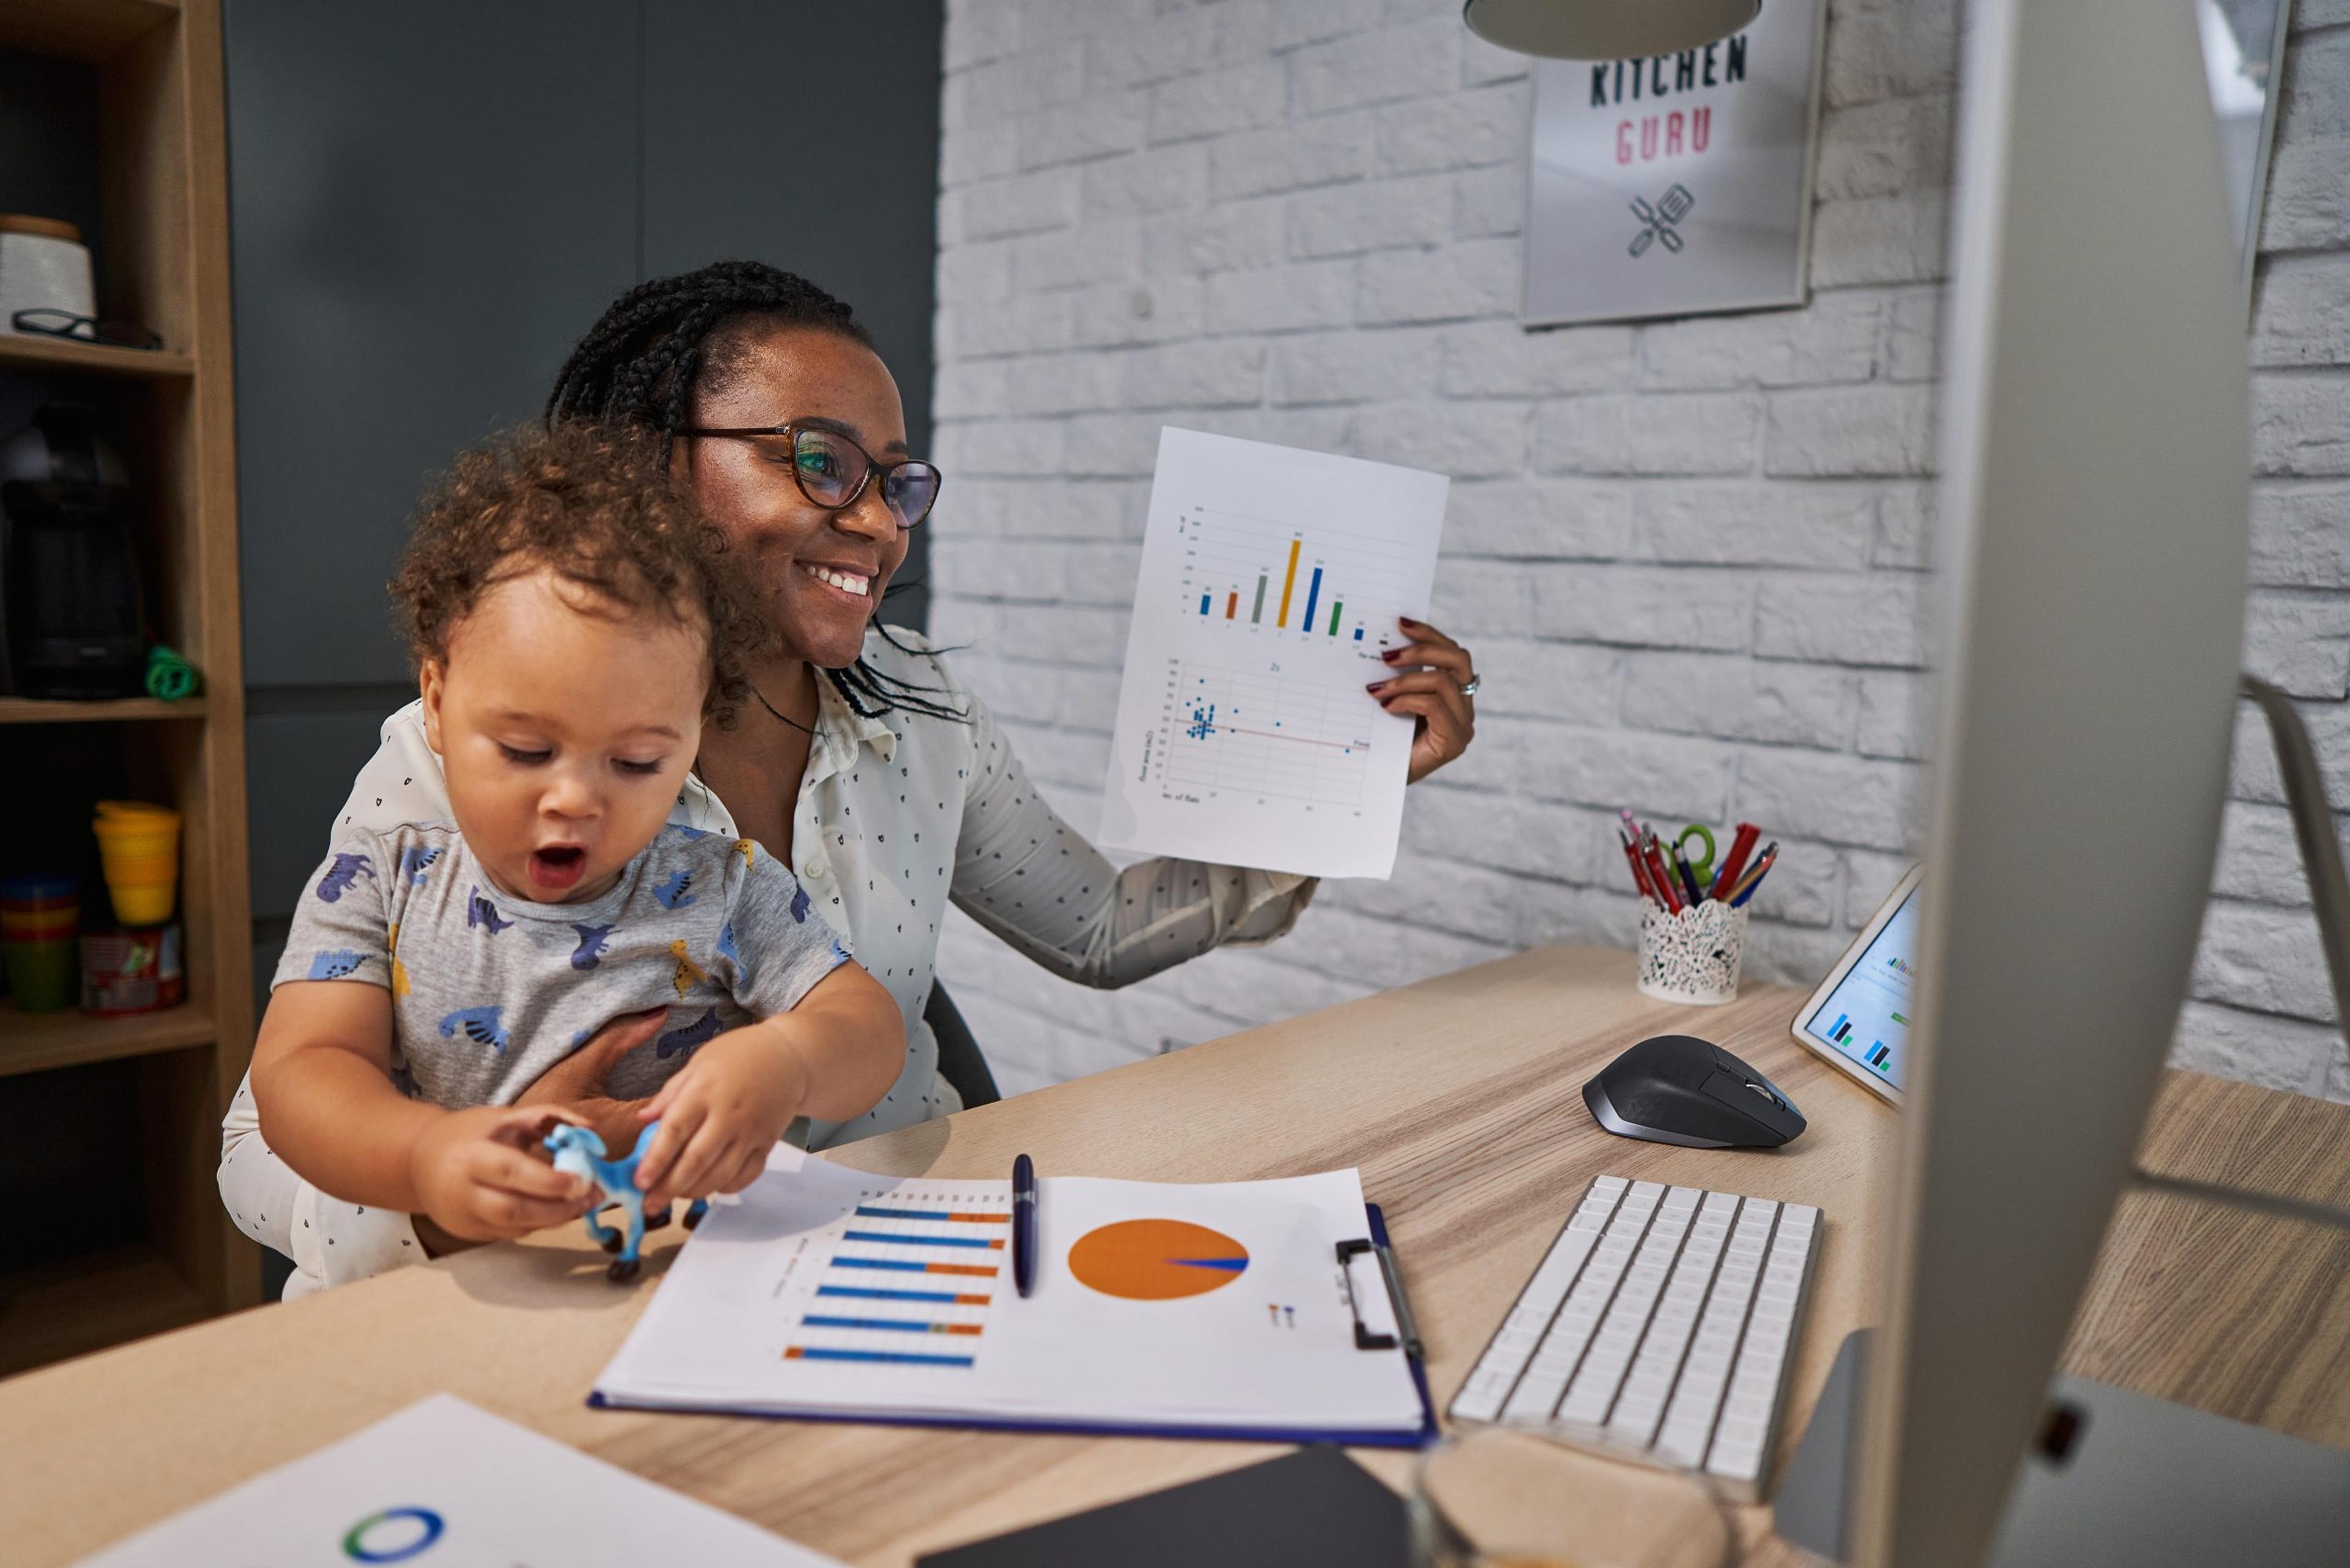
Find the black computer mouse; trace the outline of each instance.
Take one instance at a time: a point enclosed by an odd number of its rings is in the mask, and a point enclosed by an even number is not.
[[[1606,1131],[1628,1137],[1692,1147],[1777,1147],[1803,1134],[1807,1123],[1794,1104],[1762,1075],[1731,1053],[1693,1035],[1660,1035],[1643,1040],[1625,1051],[1584,1086],[1584,1097],[1594,1117]]]

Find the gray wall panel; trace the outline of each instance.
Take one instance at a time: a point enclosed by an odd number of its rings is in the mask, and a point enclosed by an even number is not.
[[[492,428],[536,414],[569,346],[637,270],[637,7],[632,0],[410,0],[399,5],[317,5],[307,0],[230,0],[226,19],[240,491],[247,683],[267,687],[402,680],[407,666],[389,628],[383,590],[425,478]]]
[[[328,853],[336,812],[348,794],[355,774],[376,750],[381,720],[403,699],[395,698],[380,711],[255,714],[247,720],[249,859],[255,919],[279,919],[291,913],[309,877]]]
[[[868,325],[899,384],[914,452],[925,454],[930,446],[942,5],[936,0],[847,6],[817,0],[686,0],[648,7],[645,33],[644,268],[655,276],[732,256],[763,260],[800,274],[847,301]],[[884,609],[889,621],[920,628],[927,623],[927,592],[918,587],[892,596]],[[900,581],[918,584],[927,576],[926,535],[918,528]]]
[[[852,300],[898,376],[918,451],[929,442],[941,6],[934,0],[848,8],[801,0],[414,0],[374,7],[287,0],[225,0],[254,903],[258,982],[383,716],[413,691],[383,592],[417,496],[432,472],[491,429],[536,415],[568,349],[612,298],[640,277],[744,254],[804,272]],[[887,607],[892,621],[922,625],[920,597],[904,594]],[[920,534],[906,577],[922,575]]]

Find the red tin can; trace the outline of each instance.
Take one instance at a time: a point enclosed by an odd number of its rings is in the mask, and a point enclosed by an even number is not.
[[[176,922],[160,926],[126,928],[113,931],[82,935],[82,1011],[99,1016],[116,1016],[157,1011],[179,1004],[185,997],[182,926]]]

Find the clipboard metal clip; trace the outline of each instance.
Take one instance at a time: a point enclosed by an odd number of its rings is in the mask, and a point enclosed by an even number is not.
[[[1357,1349],[1371,1351],[1394,1349],[1400,1344],[1410,1359],[1424,1360],[1424,1348],[1389,1246],[1363,1238],[1339,1241],[1336,1246],[1336,1259],[1346,1288]],[[1353,1282],[1350,1261],[1367,1252],[1376,1256],[1395,1321],[1402,1334],[1399,1343],[1397,1334],[1372,1334],[1364,1323]]]

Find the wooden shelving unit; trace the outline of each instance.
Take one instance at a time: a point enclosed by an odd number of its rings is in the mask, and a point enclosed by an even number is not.
[[[159,1012],[112,1018],[95,1017],[75,1010],[26,1013],[0,1002],[0,1077],[210,1044],[219,1031],[214,1020],[203,1007],[192,1002]]]
[[[183,813],[180,908],[190,1000],[166,1012],[115,1019],[0,1007],[0,1081],[109,1062],[133,1065],[99,1070],[127,1102],[97,1112],[138,1131],[144,1237],[133,1244],[28,1266],[0,1264],[0,1376],[258,1301],[259,1253],[229,1222],[214,1187],[221,1117],[249,1061],[253,1027],[233,416],[223,59],[219,0],[0,0],[0,47],[88,63],[96,68],[104,239],[99,280],[101,314],[141,322],[162,336],[163,348],[150,352],[0,332],[0,372],[85,388],[121,414],[148,531],[147,604],[157,635],[203,672],[203,694],[183,701],[54,702],[0,697],[0,751],[30,737],[17,726],[117,724],[124,772]]]
[[[0,368],[22,367],[38,369],[68,369],[99,374],[161,379],[185,379],[194,376],[194,361],[188,354],[163,349],[143,350],[13,332],[0,333]]]
[[[172,721],[207,718],[210,709],[202,696],[170,701],[145,698],[92,701],[69,701],[0,697],[0,725],[113,722],[141,720]]]
[[[7,1294],[0,1299],[0,1377],[116,1344],[180,1327],[212,1314],[213,1309],[190,1287],[174,1264],[154,1245],[138,1244],[16,1271]]]

